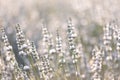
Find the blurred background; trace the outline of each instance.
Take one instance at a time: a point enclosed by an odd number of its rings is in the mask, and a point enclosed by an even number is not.
[[[15,30],[14,28],[16,24],[20,24],[26,35],[29,39],[35,41],[37,45],[37,43],[41,38],[41,23],[44,22],[48,28],[50,32],[54,35],[55,35],[57,29],[58,29],[63,32],[59,33],[62,35],[66,33],[67,24],[67,20],[70,16],[72,18],[73,24],[76,28],[76,31],[86,44],[93,45],[97,43],[102,39],[101,34],[102,36],[102,27],[108,22],[115,19],[120,17],[120,7],[119,9],[120,0],[0,0],[0,25],[4,25],[2,26],[6,27],[6,32],[8,33],[9,37],[8,37],[11,43],[15,41],[15,36],[14,32]],[[63,38],[66,36],[62,36]]]

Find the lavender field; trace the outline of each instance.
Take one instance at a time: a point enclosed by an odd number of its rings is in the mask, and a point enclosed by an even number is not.
[[[20,1],[14,0],[0,0],[0,80],[120,80],[120,19],[119,21],[120,13],[120,5],[119,7],[120,1],[118,0],[103,0],[105,1],[99,0],[63,0],[65,1],[57,0],[18,0]]]

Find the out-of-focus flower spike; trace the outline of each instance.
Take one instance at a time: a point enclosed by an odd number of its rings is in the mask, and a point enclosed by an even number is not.
[[[6,80],[8,79],[4,77],[8,75],[7,74],[12,74],[15,76],[10,78],[17,80],[18,80],[18,77],[21,78],[19,75],[21,75],[22,72],[18,72],[20,71],[20,67],[19,69],[18,64],[15,58],[15,56],[13,52],[12,47],[9,42],[6,34],[5,33],[4,29],[2,29],[2,39],[4,44],[5,54],[5,63],[6,63],[3,73],[4,73],[7,75],[2,75]],[[22,78],[21,80],[23,80]],[[13,73],[11,73],[11,72],[12,72]],[[13,75],[11,75],[11,76],[12,76]],[[9,78],[9,77],[8,76],[8,78]],[[2,77],[2,79],[3,79],[3,78]]]
[[[97,48],[99,47],[95,47],[92,52],[92,58],[91,69],[91,73],[92,75],[91,80],[101,80],[102,78],[101,74],[102,68],[103,57],[102,54],[103,56],[102,52]]]
[[[112,51],[111,43],[112,37],[112,33],[111,35],[112,32],[110,30],[110,23],[109,23],[103,28],[104,30],[104,34],[103,39],[106,51],[107,50],[108,51]]]
[[[54,71],[50,64],[49,59],[48,60],[47,56],[41,56],[40,60],[41,60],[40,64],[41,68],[41,72],[45,80],[48,78],[49,79],[51,79],[53,77],[53,73]]]
[[[2,30],[2,39],[4,43],[6,51],[9,50],[7,51],[11,51],[12,50],[12,46],[10,45],[7,37],[5,33],[4,29],[0,29]]]
[[[39,61],[39,57],[38,53],[34,44],[34,42],[31,42],[31,48],[32,56],[35,62],[35,63]]]
[[[118,33],[116,46],[117,53],[117,57],[120,61],[120,29],[118,29]]]
[[[56,49],[57,53],[61,53],[62,49],[62,40],[59,34],[59,31],[57,29],[57,33],[56,37],[57,35],[56,40]]]
[[[48,30],[45,24],[42,24],[42,42],[40,39],[39,44],[39,50],[38,48],[40,54],[41,52],[42,56],[43,54],[48,55],[49,45],[48,47],[49,43],[49,36],[50,38]]]
[[[29,55],[30,52],[29,51],[28,42],[27,44],[27,39],[26,39],[24,34],[21,28],[20,29],[20,25],[19,24],[15,26],[16,28],[16,40],[19,52],[19,54],[23,60],[24,64],[24,68],[22,69],[29,70],[30,68],[30,63],[28,59],[30,59],[27,57],[31,55]]]
[[[49,33],[47,28],[44,23],[42,26],[42,28],[43,40],[43,41],[47,43],[49,40]]]
[[[64,52],[63,48],[62,47],[62,40],[59,34],[59,31],[57,29],[56,38],[56,51],[58,55],[58,67],[60,67],[64,68],[64,64],[66,63]]]

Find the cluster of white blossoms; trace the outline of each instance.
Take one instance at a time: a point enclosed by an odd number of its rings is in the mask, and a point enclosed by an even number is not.
[[[63,67],[63,66],[66,62],[65,57],[65,53],[62,47],[62,39],[59,34],[59,31],[57,29],[56,40],[56,53],[58,56],[58,67]]]
[[[35,67],[35,71],[36,71],[38,75],[35,75],[39,78],[37,79],[42,78],[44,78],[42,76],[41,69],[40,56],[42,55],[39,55],[34,44],[34,42],[29,42],[30,44],[29,43],[30,47],[29,49],[33,60],[33,64],[32,62],[33,66],[34,69]]]
[[[76,36],[76,34],[74,29],[75,29],[72,23],[71,17],[68,21],[68,25],[67,34],[69,46],[70,54],[73,61],[73,63],[77,63],[78,60],[76,60],[80,57],[77,50],[76,51],[75,41],[74,43]]]
[[[31,50],[32,46],[33,45],[31,45],[29,40],[25,38],[25,36],[23,32],[20,27],[20,25],[17,25],[16,28],[16,40],[18,48],[19,56],[20,57],[22,58],[24,64],[20,64],[22,65],[22,69],[24,72],[25,74],[26,72],[26,77],[27,75],[30,80],[31,78],[34,79],[35,78],[34,73],[34,71],[32,69],[35,67],[33,66],[34,62],[33,56],[34,52]]]
[[[92,62],[91,66],[90,70],[91,68],[91,73],[92,75],[91,80],[102,80],[101,76],[102,78],[101,74],[102,68],[103,56],[102,52],[97,48],[99,47],[95,47],[92,52]]]
[[[103,42],[105,46],[105,50],[108,51],[112,51],[111,43],[112,37],[112,31],[111,24],[109,23],[102,29],[104,30],[103,41]]]
[[[25,36],[22,30],[21,29],[19,23],[16,27],[16,40],[18,48],[19,54],[22,58],[24,62],[24,64],[23,69],[28,70],[30,69],[29,62],[27,58],[27,57],[29,54],[28,49],[29,51],[28,46],[28,45],[26,41]]]
[[[52,33],[51,35],[47,28],[45,24],[43,24],[42,27],[42,41],[39,42],[39,53],[43,54],[44,55],[51,56],[49,57],[51,60],[53,56],[51,55],[54,54],[56,51],[54,47],[54,44],[52,38]]]
[[[68,37],[67,35],[69,43],[69,49],[71,50],[75,50],[75,46],[74,41],[76,37],[76,34],[74,30],[75,29],[72,23],[71,17],[68,21],[68,26],[67,33]]]
[[[52,76],[53,70],[53,66],[50,65],[50,63],[54,61],[53,58],[54,60],[54,56],[53,55],[56,51],[54,47],[53,40],[52,41],[52,36],[49,32],[46,26],[43,24],[42,27],[42,41],[39,42],[39,50],[40,56],[39,54],[40,59],[39,57],[40,61],[39,64],[39,68],[38,68],[40,72],[40,77],[45,79],[46,80],[51,79],[53,75]]]
[[[116,50],[117,50],[119,54],[120,48],[120,30],[118,25],[113,21],[113,22],[107,24],[104,28],[104,35],[103,39],[106,52],[108,51],[107,56],[107,60],[110,60],[114,57],[112,55],[114,54],[111,53],[113,44],[116,46]],[[116,55],[119,56],[119,55],[120,54]],[[114,41],[115,42],[113,42],[113,41]]]
[[[120,30],[119,26],[111,22],[104,27],[103,44],[105,44],[101,46],[100,44],[100,49],[97,47],[94,48],[92,52],[92,56],[91,57],[87,50],[86,49],[84,53],[84,49],[85,47],[85,50],[87,45],[84,46],[84,40],[80,37],[76,35],[75,28],[72,23],[71,19],[68,20],[67,29],[67,40],[64,41],[67,43],[64,43],[61,36],[60,37],[60,33],[57,29],[56,37],[54,37],[49,33],[47,28],[46,26],[42,26],[42,37],[40,41],[39,40],[40,44],[38,44],[38,50],[41,50],[37,52],[37,48],[35,46],[34,42],[33,42],[26,38],[26,37],[18,24],[16,27],[16,38],[17,46],[16,53],[14,53],[11,45],[10,44],[7,36],[4,29],[1,29],[2,42],[2,44],[0,40],[0,79],[3,80],[67,80],[71,79],[82,80],[119,80],[120,76],[120,71],[119,73],[120,65]],[[17,62],[18,59],[19,63]],[[56,39],[55,41],[53,40]],[[89,63],[90,60],[90,65]],[[17,56],[17,60],[16,59]]]
[[[40,57],[40,67],[41,73],[44,79],[47,80],[51,79],[53,76],[53,69],[50,64],[49,60],[47,56],[44,56]]]
[[[39,59],[40,61],[39,55],[34,44],[34,42],[30,42],[30,49],[29,49],[33,58],[35,65],[38,65],[39,63]]]
[[[56,40],[56,52],[58,53],[62,52],[62,39],[59,34],[59,31],[57,29],[57,33],[56,37],[57,35]]]
[[[116,45],[117,48],[116,48],[118,52],[118,56],[117,54],[119,61],[120,59],[120,28],[119,30],[117,43],[117,47]]]
[[[43,23],[42,28],[42,41],[39,42],[39,46],[40,44],[39,48],[39,52],[45,54],[49,53],[48,52],[49,47],[48,46],[49,42],[49,38],[50,36],[47,28]],[[42,47],[41,48],[41,46],[42,46]]]
[[[21,70],[18,65],[17,60],[16,62],[15,56],[13,52],[12,47],[9,42],[6,34],[5,33],[4,29],[0,29],[2,30],[2,38],[4,45],[3,43],[4,49],[4,57],[3,55],[4,59],[4,65],[5,63],[4,68],[4,69],[2,73],[2,80],[13,80],[11,79],[19,80],[19,79],[23,80],[23,74]]]
[[[116,54],[117,59],[119,59],[120,61],[120,29],[119,25],[114,23],[113,26],[113,37],[115,41],[114,40],[115,44],[115,47],[117,51],[117,56]]]
[[[120,47],[120,30],[119,25],[115,22],[113,21],[109,23],[109,25],[108,23],[104,29],[104,41],[103,39],[105,48],[104,53],[107,55],[105,56],[104,56],[106,60],[105,62],[107,66],[107,70],[106,68],[105,72],[104,76],[105,74],[105,79],[108,78],[108,80],[111,79],[112,80],[116,80],[118,76],[119,72],[116,71],[116,69],[119,69],[120,65],[119,66],[120,56],[119,57],[120,53],[119,55]]]
[[[49,47],[48,51],[48,55],[50,60],[55,61],[55,60],[54,56],[55,58],[54,54],[56,53],[54,42],[52,38],[53,38],[51,33],[50,35],[49,33],[49,40],[48,47]]]
[[[67,33],[68,45],[68,49],[70,58],[72,62],[74,71],[73,72],[78,80],[79,78],[80,80],[81,75],[80,77],[80,70],[79,66],[80,58],[80,53],[79,49],[77,49],[75,41],[77,36],[76,31],[75,33],[75,28],[72,23],[72,19],[70,18],[69,17],[67,28]]]

